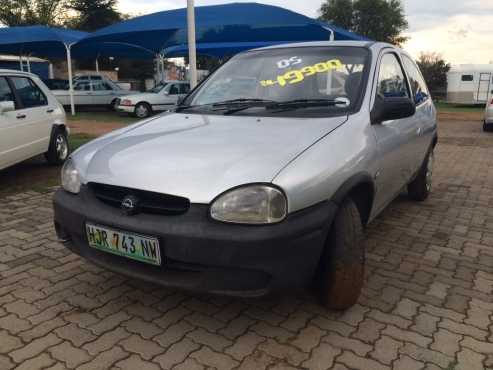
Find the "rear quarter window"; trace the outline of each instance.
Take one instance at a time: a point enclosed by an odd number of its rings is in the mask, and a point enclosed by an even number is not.
[[[470,82],[474,81],[474,76],[472,75],[462,75],[461,80],[464,82]]]

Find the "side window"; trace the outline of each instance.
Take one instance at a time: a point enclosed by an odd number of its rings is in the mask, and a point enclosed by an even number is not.
[[[171,95],[176,95],[180,94],[180,92],[179,88],[177,84],[173,84],[170,88],[169,93]]]
[[[474,81],[474,76],[472,75],[462,75],[461,80],[464,82],[470,82]]]
[[[14,96],[6,78],[4,77],[0,77],[0,102],[10,101],[14,102],[15,101]]]
[[[190,85],[186,84],[180,84],[180,93],[183,94],[188,94],[190,90]]]
[[[410,97],[403,71],[397,57],[391,53],[383,55],[381,62],[378,80],[377,93],[378,94],[384,97]]]
[[[29,78],[25,77],[11,77],[11,81],[13,82],[15,88],[24,108],[30,108],[35,107],[44,106],[48,104],[47,98],[37,85]]]
[[[93,82],[93,90],[96,91],[111,91],[112,89],[110,85],[105,82]]]
[[[90,91],[90,85],[88,81],[83,81],[85,82],[79,82],[75,84],[74,89],[76,91]]]
[[[428,100],[429,94],[426,84],[418,68],[412,60],[408,57],[404,55],[402,58],[410,83],[416,106]]]

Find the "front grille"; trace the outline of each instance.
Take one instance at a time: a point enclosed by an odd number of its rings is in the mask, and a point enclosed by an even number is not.
[[[115,207],[121,208],[122,201],[128,196],[132,196],[138,198],[138,205],[139,213],[148,213],[170,215],[184,214],[190,207],[190,202],[187,198],[154,192],[104,184],[98,183],[89,183],[89,187],[97,198],[98,199],[108,205]]]

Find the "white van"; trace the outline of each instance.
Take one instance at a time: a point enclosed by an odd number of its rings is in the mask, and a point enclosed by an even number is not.
[[[487,101],[488,97],[493,89],[493,64],[462,64],[453,66],[447,74],[447,102],[455,104],[474,105],[484,105]]]
[[[68,132],[66,125],[66,117],[63,108],[43,82],[36,75],[10,70],[0,70],[0,170],[27,159],[44,153],[47,160],[52,164],[62,164],[69,155]]]

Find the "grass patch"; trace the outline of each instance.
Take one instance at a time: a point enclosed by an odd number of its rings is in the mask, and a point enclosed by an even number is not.
[[[458,112],[459,113],[483,113],[485,108],[484,106],[468,105],[459,105],[441,102],[437,102],[439,103],[435,103],[436,107],[439,112],[448,113]]]
[[[69,144],[72,151],[76,150],[76,149],[97,137],[95,136],[83,133],[79,133],[77,134],[73,134],[69,136]]]
[[[76,123],[81,121],[88,122],[107,122],[125,124],[130,124],[138,121],[138,119],[129,115],[125,115],[119,114],[115,112],[109,111],[99,111],[97,112],[77,112],[75,116],[73,116],[69,113],[67,113],[67,119],[68,123]]]

